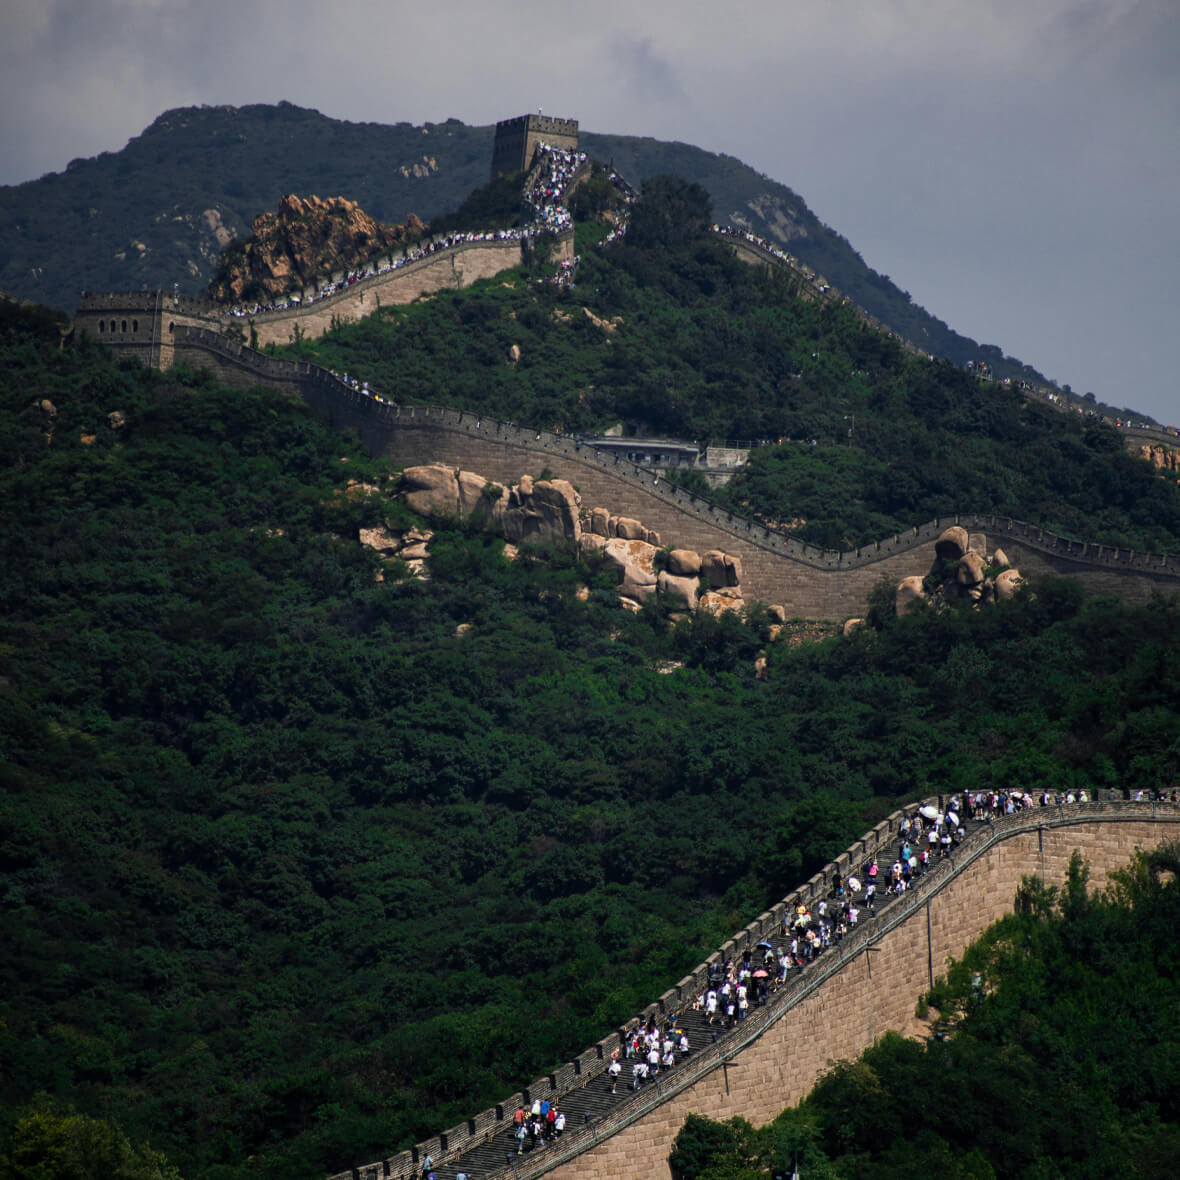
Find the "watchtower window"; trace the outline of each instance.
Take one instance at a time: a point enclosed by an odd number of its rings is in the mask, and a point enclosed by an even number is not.
[[[116,321],[112,319],[110,322],[110,329],[111,333],[115,333],[117,330],[117,325]]]
[[[98,326],[100,334],[105,334],[105,321],[99,320],[98,322]]]
[[[168,329],[169,333],[172,333],[174,330],[174,322],[169,322]]]
[[[123,320],[121,324],[121,329],[124,334],[127,330],[127,321]]]
[[[132,319],[132,331],[137,333],[139,329],[138,323],[138,319]]]

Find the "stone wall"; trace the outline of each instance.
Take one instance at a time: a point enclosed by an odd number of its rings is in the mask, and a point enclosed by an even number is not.
[[[453,290],[468,286],[480,279],[492,277],[521,263],[521,240],[509,240],[463,243],[381,275],[360,281],[340,293],[305,306],[261,314],[252,318],[259,346],[292,343],[298,330],[305,338],[317,338],[329,330],[334,322],[354,322],[374,313],[380,306],[403,305],[441,290]],[[251,321],[237,320],[238,324],[247,329]]]
[[[1153,591],[1180,592],[1180,559],[1064,539],[1031,526],[1004,518],[967,514],[944,517],[852,552],[834,552],[807,545],[674,486],[650,470],[569,437],[509,424],[482,415],[436,407],[400,407],[361,395],[315,365],[266,356],[209,331],[177,328],[176,360],[214,368],[221,381],[244,388],[266,383],[300,397],[335,428],[354,431],[369,450],[403,466],[443,463],[507,484],[548,469],[557,477],[569,480],[581,494],[584,507],[603,506],[616,515],[633,517],[659,533],[665,545],[703,552],[715,548],[742,558],[744,599],[784,606],[791,617],[838,620],[863,613],[871,590],[883,580],[895,584],[909,574],[925,574],[933,562],[935,541],[946,527],[958,523],[1004,549],[1011,563],[1027,573],[1077,577],[1090,593],[1117,593],[1134,602],[1146,602]]]
[[[1037,874],[1049,885],[1061,884],[1075,849],[1088,861],[1091,888],[1102,889],[1111,871],[1126,865],[1136,848],[1149,849],[1180,835],[1180,806],[1113,802],[1031,810],[1003,818],[973,834],[949,861],[939,861],[902,900],[874,919],[870,918],[776,994],[766,1008],[755,1010],[737,1033],[699,1050],[673,1072],[623,1100],[606,1123],[568,1130],[560,1148],[479,1180],[525,1180],[551,1172],[563,1179],[610,1180],[636,1175],[669,1177],[666,1161],[673,1140],[689,1112],[719,1119],[741,1115],[759,1125],[805,1096],[833,1060],[854,1058],[889,1029],[920,1036],[926,1031],[913,1014],[916,1000],[940,972],[994,921],[1009,912],[1022,877]],[[521,1098],[555,1097],[603,1076],[613,1049],[621,1045],[624,1028],[492,1109],[410,1150],[330,1180],[378,1180],[379,1176],[410,1180],[426,1153],[440,1163],[507,1126]],[[641,1018],[677,1011],[703,988],[709,965],[739,954],[763,938],[774,940],[785,915],[798,901],[813,902],[837,869],[845,876],[870,856],[895,848],[900,820],[913,806],[890,816],[819,873],[738,932],[719,951],[645,1009]]]

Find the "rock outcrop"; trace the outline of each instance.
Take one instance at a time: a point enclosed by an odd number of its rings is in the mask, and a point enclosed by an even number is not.
[[[1159,469],[1180,474],[1180,450],[1161,444],[1141,444],[1138,449],[1138,456]]]
[[[314,195],[304,198],[291,194],[282,198],[277,211],[260,214],[253,222],[251,238],[229,245],[222,255],[208,294],[217,301],[236,302],[245,299],[270,299],[294,292],[334,272],[355,270],[379,251],[416,240],[426,227],[411,213],[406,225],[393,226],[377,222],[353,202],[342,197],[322,199]]]
[[[558,541],[577,543],[581,535],[580,497],[566,480],[536,481],[526,474],[515,487],[506,489],[475,473],[458,470],[441,465],[424,465],[405,469],[402,476],[402,493],[409,507],[423,515],[447,519],[483,517],[511,543],[543,543]]]
[[[580,497],[569,482],[562,480],[536,480],[524,474],[514,486],[503,487],[478,474],[435,464],[406,468],[401,475],[399,493],[414,512],[437,519],[483,519],[487,527],[501,534],[512,549],[516,544],[566,542],[576,545],[584,554],[599,554],[603,567],[614,576],[622,606],[636,610],[655,596],[673,616],[682,611],[741,612],[746,608],[741,589],[742,568],[740,558],[714,549],[703,554],[682,548],[663,549],[660,534],[634,518],[612,514],[606,507],[582,508]],[[361,531],[362,542],[390,557],[419,560],[426,557],[400,536],[378,529]],[[788,617],[783,606],[770,606],[769,613],[779,631]]]
[[[965,599],[976,605],[1012,599],[1023,580],[1018,569],[1011,568],[1007,555],[998,548],[989,556],[987,538],[983,534],[969,535],[961,526],[953,526],[943,532],[935,543],[936,558],[931,571],[925,576],[914,575],[904,578],[897,586],[894,598],[895,613],[899,617],[911,613],[925,602],[938,608],[956,600]],[[844,632],[850,634],[851,619]]]

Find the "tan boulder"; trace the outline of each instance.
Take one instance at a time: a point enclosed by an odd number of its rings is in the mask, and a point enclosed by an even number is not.
[[[740,612],[744,606],[742,599],[714,590],[701,595],[698,601],[698,609],[708,612],[716,616],[732,612]]]
[[[124,414],[120,411],[111,411],[107,416],[108,422],[112,430],[120,430],[125,426],[126,422]]]
[[[690,576],[678,576],[666,570],[659,573],[658,578],[658,588],[661,596],[681,601],[688,610],[694,610],[697,604],[698,594],[698,578]]]
[[[959,560],[956,570],[955,578],[959,585],[966,587],[977,587],[983,583],[985,576],[985,567],[983,559],[977,551],[969,549]]]
[[[584,532],[579,539],[579,548],[582,553],[598,552],[604,549],[609,539],[596,533],[590,533]]]
[[[467,471],[459,471],[456,478],[460,514],[465,517],[483,515],[495,515],[503,512],[506,493],[501,488],[501,494],[493,498],[484,492],[489,488],[489,481],[481,475]]]
[[[540,543],[561,540],[577,543],[582,535],[581,524],[580,498],[570,483],[565,480],[536,481],[524,476],[521,481],[509,494],[502,512],[495,511],[496,519],[501,519],[505,539],[515,543],[527,542]]]
[[[514,343],[510,348],[508,354],[510,362],[514,365],[520,361],[522,353],[519,345]]]
[[[1002,570],[1009,568],[1011,564],[1006,554],[1002,548],[997,548],[993,554],[991,564],[995,567]]]
[[[658,531],[645,528],[643,539],[648,543],[658,548],[661,547],[661,537]]]
[[[391,556],[402,549],[403,541],[401,536],[387,529],[379,527],[368,529],[363,528],[359,530],[359,540],[362,545],[372,549],[386,556]]]
[[[926,597],[922,578],[918,576],[911,576],[902,580],[898,585],[895,596],[895,611],[897,616],[901,617],[912,612]]]
[[[596,507],[590,511],[590,530],[593,534],[604,537],[609,536],[608,528],[610,521],[610,513],[606,508]]]
[[[634,570],[629,569],[620,584],[619,591],[621,597],[641,603],[657,592],[657,585],[655,581],[649,582],[644,579],[643,575]]]
[[[733,585],[729,581],[729,570],[726,564],[726,555],[719,549],[711,549],[701,555],[701,577],[706,578],[712,590],[720,590],[722,586]]]
[[[646,584],[654,588],[658,580],[654,562],[657,549],[640,540],[627,540],[615,537],[607,540],[602,550],[608,567],[616,570],[621,581],[629,577],[635,584]]]
[[[37,405],[43,413],[50,417],[56,416],[58,412],[54,403],[48,399],[42,399]]]
[[[426,559],[429,555],[427,546],[425,542],[417,542],[412,544],[408,544],[401,549],[398,555],[404,560],[409,561]]]
[[[614,535],[625,540],[645,540],[645,530],[641,522],[633,518],[617,517],[614,521]]]
[[[403,485],[405,501],[412,510],[423,515],[452,518],[460,515],[459,491],[455,470],[441,464],[410,467],[403,470]]]
[[[865,620],[862,618],[849,618],[844,624],[842,630],[843,637],[847,638],[865,626]]]
[[[1019,587],[1023,584],[1023,580],[1018,569],[1009,568],[1004,570],[996,576],[994,584],[996,599],[1000,601],[1008,601],[1014,597]]]
[[[474,624],[470,623],[461,623],[455,628],[454,635],[455,638],[461,638],[468,634],[474,630]]]
[[[786,608],[781,605],[776,604],[768,606],[767,610],[768,616],[778,624],[785,624],[788,618]]]
[[[701,556],[695,551],[684,549],[672,549],[668,555],[667,569],[670,574],[680,577],[699,577],[701,569]]]
[[[755,672],[755,678],[759,680],[766,680],[768,677],[768,667],[766,653],[761,653],[756,657],[754,666]]]
[[[935,551],[938,558],[959,560],[969,549],[969,538],[966,530],[960,526],[955,525],[944,530],[935,543]]]

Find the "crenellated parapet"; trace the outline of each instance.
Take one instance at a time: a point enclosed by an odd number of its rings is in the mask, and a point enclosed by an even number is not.
[[[888,1030],[920,1034],[912,1011],[919,995],[993,922],[1010,911],[1023,877],[1036,876],[1049,886],[1062,884],[1075,850],[1086,859],[1092,887],[1099,888],[1141,848],[1150,849],[1180,834],[1180,805],[1164,802],[1111,800],[1030,808],[988,821],[878,914],[867,914],[842,940],[776,991],[765,1005],[638,1092],[621,1096],[604,1117],[570,1130],[554,1144],[521,1159],[491,1155],[497,1166],[480,1172],[480,1180],[528,1180],[550,1173],[563,1180],[621,1178],[641,1172],[670,1180],[666,1162],[674,1138],[690,1110],[718,1120],[739,1115],[759,1124],[804,1098],[833,1060],[854,1058]],[[413,1180],[428,1155],[441,1168],[465,1167],[464,1157],[508,1136],[515,1108],[536,1098],[565,1102],[572,1092],[604,1086],[612,1054],[622,1051],[627,1033],[638,1024],[680,1014],[706,986],[711,969],[764,942],[781,942],[784,919],[801,905],[809,909],[829,892],[836,873],[845,880],[870,859],[893,860],[899,845],[901,821],[918,807],[918,802],[890,815],[815,875],[733,935],[720,948],[628,1022],[574,1058],[488,1110],[408,1150],[333,1176],[329,1180]],[[939,796],[922,801],[942,810],[947,798]]]

